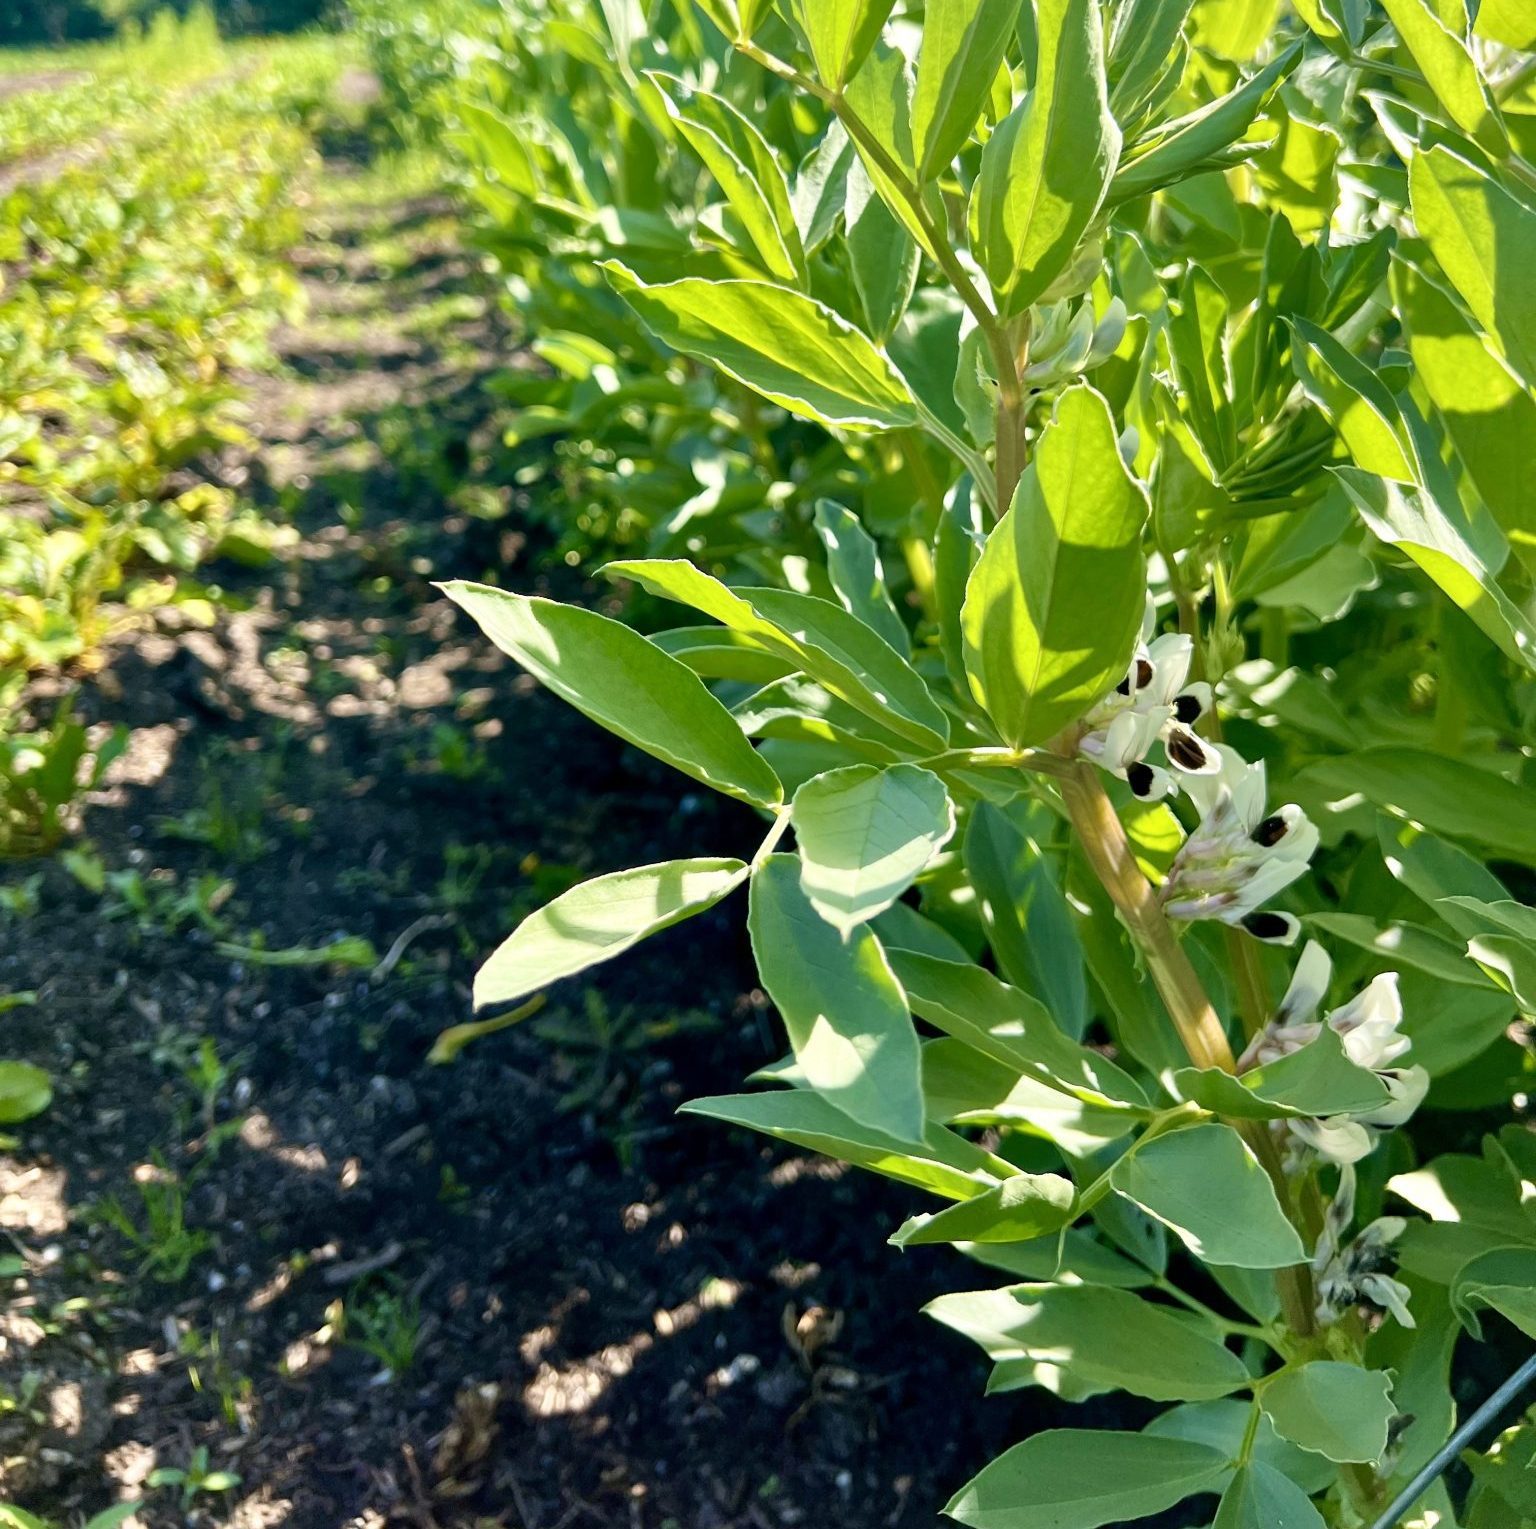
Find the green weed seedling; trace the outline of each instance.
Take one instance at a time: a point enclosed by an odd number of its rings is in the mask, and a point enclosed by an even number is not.
[[[137,1220],[117,1196],[107,1196],[96,1203],[93,1212],[96,1219],[120,1233],[138,1255],[140,1271],[164,1283],[173,1285],[185,1280],[195,1263],[216,1246],[211,1231],[186,1226],[187,1183],[170,1169],[159,1154],[153,1154],[150,1162],[135,1174],[134,1186],[138,1199]]]
[[[421,1336],[421,1315],[419,1303],[394,1280],[377,1279],[362,1282],[346,1296],[339,1326],[340,1342],[374,1357],[389,1378],[398,1377],[411,1368]]]
[[[239,1486],[242,1478],[234,1472],[211,1468],[209,1452],[206,1446],[197,1446],[185,1467],[157,1467],[146,1477],[146,1485],[152,1488],[175,1487],[183,1511],[189,1509],[199,1496],[227,1493]]]

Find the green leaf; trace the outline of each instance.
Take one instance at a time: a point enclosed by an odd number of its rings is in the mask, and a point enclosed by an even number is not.
[[[660,73],[647,73],[672,121],[712,174],[752,242],[767,273],[779,281],[803,287],[808,280],[805,254],[793,216],[787,184],[771,149],[755,126],[724,98],[701,91],[693,94],[682,80]]]
[[[601,876],[578,885],[527,917],[478,971],[473,991],[476,1008],[515,1000],[626,951],[641,940],[716,904],[747,877],[748,865],[735,859],[689,859],[659,863]]]
[[[1372,917],[1352,913],[1323,913],[1308,915],[1308,924],[1328,934],[1369,951],[1387,965],[1413,967],[1442,981],[1470,987],[1484,987],[1488,984],[1461,947],[1427,927],[1400,922],[1378,925]]]
[[[1528,456],[1522,443],[1536,438],[1536,400],[1487,344],[1450,296],[1416,267],[1394,253],[1391,279],[1397,310],[1407,328],[1415,372],[1446,425],[1463,466],[1529,574],[1536,571],[1536,496],[1530,492]]]
[[[782,788],[772,769],[754,750],[731,715],[688,668],[621,623],[587,610],[456,580],[439,587],[473,618],[496,646],[515,659],[547,687],[603,727],[713,789],[758,806],[773,807],[783,800]]]
[[[1463,39],[1450,32],[1426,0],[1381,0],[1409,54],[1451,120],[1497,160],[1510,153],[1509,141],[1492,97]]]
[[[994,1460],[950,1501],[944,1512],[972,1529],[1100,1529],[1162,1512],[1196,1493],[1210,1490],[1226,1468],[1226,1455],[1204,1444],[1121,1431],[1052,1429],[1031,1437]]]
[[[683,560],[642,559],[613,561],[602,570],[607,576],[634,578],[653,594],[687,604],[788,660],[831,692],[881,725],[925,748],[939,751],[948,743],[948,720],[911,664],[882,638],[839,605],[803,593],[755,586],[731,588]]]
[[[1100,1391],[1123,1390],[1157,1401],[1204,1400],[1224,1396],[1249,1384],[1250,1376],[1241,1359],[1222,1344],[1220,1331],[1209,1321],[1156,1305],[1128,1291],[1087,1285],[1027,1284],[996,1290],[941,1295],[924,1309],[929,1316],[977,1341],[995,1362],[1023,1359],[1053,1363],[1078,1386]],[[961,1213],[978,1202],[972,1201],[943,1212],[940,1218]]]
[[[1306,392],[1331,420],[1359,469],[1410,485],[1419,481],[1421,475],[1396,402],[1378,376],[1327,332],[1297,316],[1291,322],[1295,338],[1291,349],[1294,369]]]
[[[1203,1262],[1245,1268],[1281,1268],[1306,1261],[1302,1242],[1282,1210],[1270,1180],[1252,1152],[1230,1126],[1205,1124],[1158,1137],[1124,1154],[1111,1168],[1110,1181],[1115,1191],[1170,1228]]]
[[[899,1247],[971,1241],[990,1244],[1023,1242],[1060,1231],[1074,1220],[1076,1193],[1070,1180],[1058,1174],[1022,1174],[1005,1180],[990,1191],[931,1215],[920,1215],[907,1220],[889,1240]]]
[[[920,181],[926,182],[941,176],[967,142],[987,100],[1004,58],[1019,10],[1018,0],[930,0],[925,11],[912,116],[914,142]]]
[[[1252,1461],[1238,1470],[1223,1496],[1212,1529],[1325,1529],[1325,1521],[1304,1491],[1280,1471],[1260,1461]]]
[[[845,935],[895,902],[954,832],[955,814],[942,780],[928,770],[907,763],[886,768],[858,765],[821,774],[800,787],[793,800],[792,818],[801,860],[803,889],[820,916]]]
[[[1361,796],[1379,807],[1421,825],[1431,833],[1484,846],[1502,858],[1536,866],[1536,792],[1490,772],[1430,751],[1404,747],[1381,747],[1319,761],[1298,773],[1292,786],[1296,792],[1327,803]]]
[[[1222,97],[1177,120],[1160,125],[1128,149],[1117,168],[1107,195],[1111,205],[1169,186],[1209,167],[1210,162],[1244,137],[1273,90],[1301,58],[1302,45],[1292,44],[1251,78]]]
[[[794,413],[828,425],[857,429],[899,429],[917,424],[919,415],[903,380],[873,342],[824,305],[790,288],[749,280],[711,281],[693,277],[650,286],[617,261],[602,263],[612,285],[657,337],[677,350],[710,363]]]
[[[1006,314],[1021,312],[1041,297],[1071,263],[1076,247],[1100,210],[1120,153],[1121,133],[1108,107],[1101,12],[1094,0],[1038,0],[1039,59],[1032,91],[998,126],[985,147],[970,206],[972,246]]]
[[[1180,1405],[1159,1414],[1143,1431],[1158,1437],[1178,1438],[1202,1443],[1222,1452],[1230,1464],[1216,1487],[1224,1490],[1235,1473],[1231,1465],[1242,1455],[1252,1419],[1251,1404],[1248,1400],[1222,1399]],[[1281,1472],[1309,1494],[1323,1490],[1333,1482],[1336,1474],[1329,1462],[1300,1450],[1278,1436],[1269,1420],[1261,1414],[1251,1439],[1252,1459]]]
[[[838,91],[856,72],[875,44],[893,5],[893,0],[786,0],[787,10],[804,38],[823,84]]]
[[[1536,242],[1536,212],[1514,198],[1480,170],[1441,145],[1413,156],[1410,168],[1412,210],[1419,232],[1478,323],[1494,340],[1507,363],[1528,386],[1536,387],[1536,264],[1529,255]]]
[[[772,855],[753,872],[750,894],[749,931],[762,984],[784,1019],[796,1057],[810,1087],[857,1122],[907,1141],[922,1140],[925,1120],[920,1071],[920,1049],[904,995],[874,934],[865,926],[854,927],[845,937],[820,917],[802,889],[800,860],[794,855]]]
[[[877,544],[852,512],[830,500],[822,499],[815,504],[813,523],[827,553],[828,575],[844,609],[882,636],[897,652],[909,657],[912,640],[889,594]]]
[[[1343,1362],[1318,1360],[1279,1372],[1259,1390],[1260,1405],[1280,1436],[1301,1448],[1340,1463],[1376,1464],[1386,1452],[1389,1425],[1395,1411],[1390,1399],[1391,1381],[1386,1374]]]
[[[37,1116],[47,1109],[52,1099],[52,1085],[48,1073],[35,1065],[15,1060],[0,1060],[0,1125],[17,1124]]]
[[[1536,668],[1536,627],[1505,591],[1465,534],[1427,493],[1408,489],[1354,468],[1339,468],[1335,472],[1368,529],[1382,541],[1399,549],[1451,599],[1502,652],[1528,668]]]
[[[1532,10],[1527,0],[1483,0],[1477,8],[1473,29],[1476,35],[1524,52],[1536,52],[1536,11]]]
[[[890,950],[888,957],[914,1013],[982,1054],[1089,1104],[1146,1109],[1145,1095],[1132,1077],[1106,1058],[1062,1033],[1043,1006],[1031,996],[1010,986],[978,966],[957,963],[907,950]]]
[[[1514,936],[1495,934],[1475,937],[1468,942],[1468,954],[1498,987],[1512,995],[1522,1014],[1529,1016],[1536,1013],[1536,945]]]
[[[1144,607],[1145,565],[1140,539],[1150,510],[1146,494],[1124,468],[1107,404],[1088,387],[1074,387],[1063,393],[1019,487],[1012,507],[993,530],[969,580],[961,620],[970,686],[1007,743],[1020,747],[1046,742],[1081,715],[1124,676],[1139,631]]]
[[[1462,1267],[1452,1287],[1451,1296],[1454,1313],[1476,1338],[1483,1336],[1477,1312],[1482,1308],[1491,1308],[1504,1317],[1528,1337],[1536,1337],[1536,1249],[1509,1247],[1494,1249],[1473,1258]]]
[[[881,343],[889,339],[904,314],[913,294],[921,260],[917,243],[879,195],[862,161],[851,167],[848,176],[845,209],[846,244],[855,285],[870,334]]]
[[[1370,1112],[1389,1103],[1389,1094],[1375,1072],[1351,1062],[1337,1033],[1325,1026],[1313,1041],[1280,1058],[1236,1077],[1219,1069],[1182,1068],[1172,1075],[1179,1095],[1227,1118],[1265,1119],[1322,1117]]]
[[[929,1124],[915,1142],[895,1137],[855,1121],[818,1094],[799,1089],[765,1093],[701,1098],[681,1106],[681,1113],[705,1116],[743,1126],[958,1201],[989,1189],[995,1182],[995,1160],[963,1137]]]
[[[1039,998],[1062,1030],[1075,1037],[1082,1035],[1088,1015],[1085,965],[1070,908],[1043,852],[1002,809],[984,801],[973,807],[963,843],[963,861],[974,890],[983,928],[1002,974],[1016,986]]]

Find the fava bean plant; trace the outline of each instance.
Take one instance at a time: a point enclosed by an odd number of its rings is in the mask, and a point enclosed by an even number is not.
[[[1523,0],[1295,0],[701,0],[684,48],[673,6],[560,6],[572,60],[611,59],[629,150],[708,178],[703,198],[652,210],[679,230],[672,249],[625,259],[625,225],[564,120],[497,117],[497,180],[582,236],[547,259],[591,295],[610,294],[671,355],[752,393],[767,429],[804,421],[849,453],[842,491],[814,502],[809,556],[787,515],[743,521],[744,550],[612,561],[605,574],[682,608],[678,625],[649,637],[594,611],[464,582],[446,588],[491,639],[547,687],[627,742],[762,814],[756,854],[666,862],[597,876],[527,918],[479,972],[476,1004],[500,1010],[741,892],[761,983],[782,1017],[789,1053],[740,1092],[685,1107],[892,1177],[933,1197],[890,1240],[953,1246],[970,1260],[930,1314],[986,1351],[994,1393],[1038,1386],[1069,1402],[1127,1392],[1126,1426],[1033,1432],[955,1490],[947,1514],[980,1529],[1091,1529],[1165,1513],[1227,1529],[1416,1523],[1495,1529],[1526,1522],[1536,1433],[1520,1425],[1475,1466],[1465,1505],[1437,1481],[1415,1504],[1393,1501],[1454,1434],[1457,1337],[1536,1336],[1536,1140],[1523,1120],[1536,957],[1532,576],[1536,569],[1536,10]],[[892,483],[937,483],[890,530]]]

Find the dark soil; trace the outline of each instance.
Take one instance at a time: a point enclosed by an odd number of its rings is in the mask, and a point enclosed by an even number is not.
[[[453,1066],[426,1064],[434,1036],[468,1017],[472,970],[521,914],[584,875],[685,853],[750,853],[760,825],[590,726],[503,661],[430,585],[461,574],[594,599],[567,571],[540,572],[544,534],[508,482],[481,381],[515,350],[443,204],[419,197],[363,206],[355,193],[315,212],[301,262],[314,307],[306,326],[282,337],[288,374],[253,389],[259,451],[220,470],[294,523],[300,538],[263,569],[215,568],[234,605],[208,629],[167,617],[123,639],[85,698],[96,716],[132,725],[135,745],[84,823],[109,882],[92,892],[59,861],[0,872],[13,902],[32,877],[38,912],[0,917],[0,992],[35,991],[36,1003],[7,1012],[5,1050],[50,1068],[57,1098],[0,1163],[0,1219],[23,1262],[0,1333],[0,1379],[23,1404],[0,1412],[0,1495],[55,1516],[146,1495],[146,1524],[609,1526],[613,1529],[931,1526],[944,1499],[992,1454],[1056,1414],[1042,1392],[984,1402],[981,1356],[919,1315],[928,1296],[988,1277],[945,1250],[901,1254],[883,1244],[915,1199],[883,1182],[673,1113],[687,1097],[732,1090],[783,1046],[747,963],[740,905],[732,902],[557,990],[540,1018],[472,1045]],[[342,935],[372,941],[378,964],[265,966],[217,946],[318,947]],[[239,1485],[187,1495],[145,1483],[153,1469],[189,1467],[200,1448]],[[143,1233],[151,1202],[171,1211],[184,1199],[186,1237],[124,1235],[112,1205]],[[203,879],[204,920],[168,911]]]

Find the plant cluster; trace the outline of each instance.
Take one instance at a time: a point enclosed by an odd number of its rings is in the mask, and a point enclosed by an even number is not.
[[[699,0],[699,7],[529,0],[457,117],[536,345],[570,385],[558,429],[600,452],[620,417],[690,482],[671,490],[637,469],[648,543],[604,572],[683,608],[682,624],[649,637],[596,612],[466,582],[447,592],[536,679],[631,745],[762,814],[757,852],[623,869],[576,886],[524,921],[478,974],[477,1006],[515,1005],[744,889],[755,961],[790,1045],[753,1092],[693,1101],[688,1110],[832,1155],[934,1196],[891,1240],[953,1246],[972,1263],[931,1312],[990,1356],[994,1392],[1039,1386],[1070,1402],[1125,1393],[1121,1427],[1051,1429],[1023,1439],[955,1493],[947,1513],[984,1529],[1093,1529],[1183,1509],[1223,1528],[1523,1522],[1525,1432],[1482,1461],[1464,1510],[1432,1479],[1457,1435],[1451,1377],[1460,1335],[1536,1334],[1536,1139],[1522,1120],[1536,963],[1531,509],[1525,462],[1536,421],[1536,16],[1518,3],[1191,0]],[[636,456],[614,456],[609,493],[627,503]]]
[[[83,736],[65,713],[51,732],[20,732],[19,701],[29,673],[92,665],[103,641],[125,617],[173,600],[205,612],[210,593],[185,578],[213,554],[262,557],[271,533],[227,488],[194,479],[189,469],[201,456],[248,439],[238,419],[238,370],[268,363],[267,334],[300,296],[284,254],[296,231],[292,206],[295,182],[313,154],[303,133],[287,119],[336,72],[335,48],[307,43],[267,51],[251,74],[178,100],[176,134],[162,134],[153,113],[69,169],[19,185],[0,201],[0,261],[7,273],[0,299],[0,853],[37,853],[57,842],[68,806],[85,785]],[[121,104],[129,120],[140,117],[143,103],[133,92]],[[98,773],[105,761],[99,749],[88,771]]]

